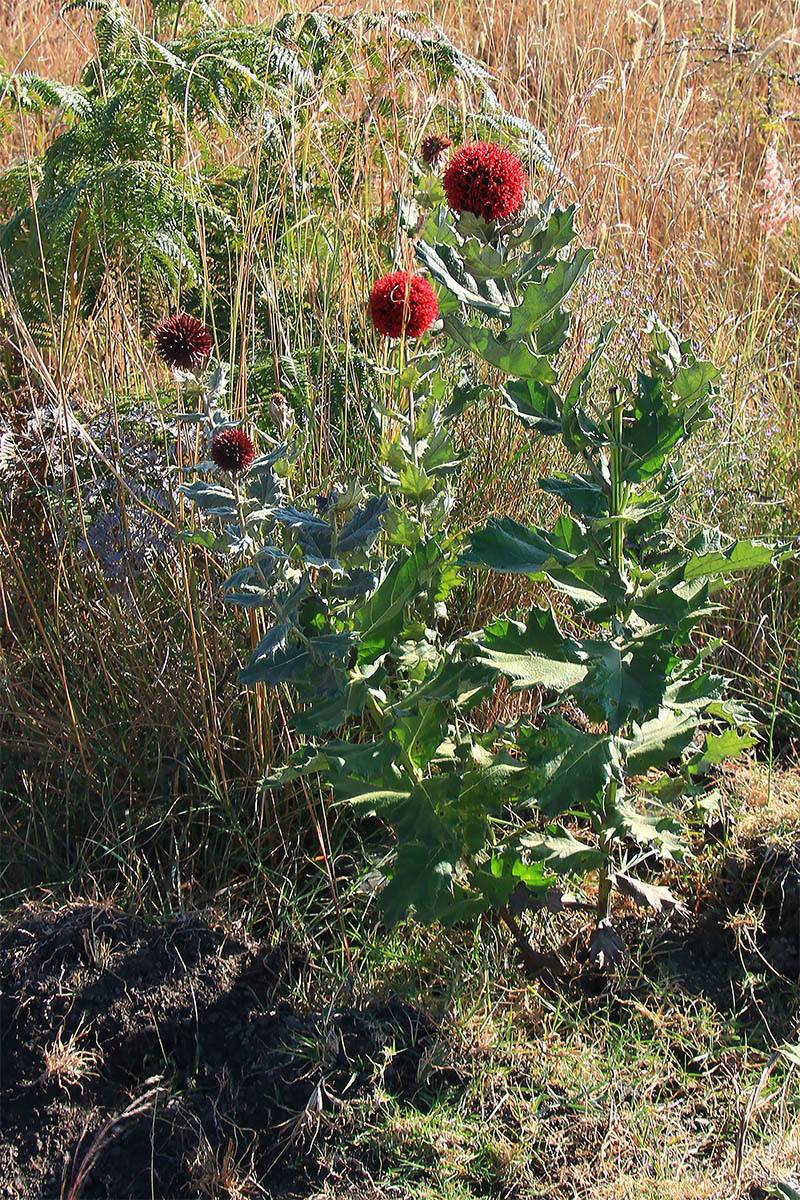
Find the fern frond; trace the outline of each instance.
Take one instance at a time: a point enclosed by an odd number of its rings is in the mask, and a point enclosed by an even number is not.
[[[555,161],[550,147],[541,131],[526,119],[507,112],[498,105],[497,110],[480,113],[477,120],[488,135],[506,132],[514,133],[517,144],[529,161],[546,171],[551,172],[555,170]]]
[[[84,89],[74,85],[64,84],[56,80],[45,79],[32,71],[22,71],[19,76],[22,85],[40,101],[42,107],[60,108],[78,117],[88,116],[93,108],[93,101]]]
[[[43,171],[41,159],[33,158],[25,162],[12,164],[0,172],[0,215],[8,215],[30,204],[37,191],[42,179]]]

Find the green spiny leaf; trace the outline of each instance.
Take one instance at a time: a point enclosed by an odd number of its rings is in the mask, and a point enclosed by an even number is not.
[[[574,808],[589,812],[596,812],[601,805],[606,786],[611,778],[622,782],[623,772],[620,751],[616,739],[605,734],[584,733],[558,717],[551,717],[543,730],[523,728],[518,732],[518,742],[532,773],[531,798],[542,812],[552,817]]]
[[[600,868],[607,860],[607,855],[602,851],[586,844],[577,839],[566,829],[559,829],[555,833],[520,835],[519,842],[529,853],[532,860],[542,862],[553,871],[560,875],[575,873],[583,875]]]
[[[471,642],[478,662],[499,672],[511,679],[513,691],[540,686],[560,692],[569,689],[585,678],[588,668],[570,660],[567,641],[562,634],[549,608],[542,609],[533,607],[525,625],[510,618],[498,618]]]

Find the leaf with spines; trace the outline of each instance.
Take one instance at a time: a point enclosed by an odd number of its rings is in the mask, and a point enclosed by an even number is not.
[[[388,496],[371,496],[364,505],[356,509],[353,515],[340,531],[337,542],[337,554],[342,555],[349,554],[356,550],[366,550],[371,548],[381,531],[382,519],[389,506]]]
[[[509,340],[520,340],[537,331],[561,306],[577,283],[585,273],[594,256],[594,251],[581,249],[569,261],[559,261],[541,282],[530,283],[526,286],[522,300],[513,308],[506,330]]]
[[[506,382],[501,388],[505,408],[519,418],[523,424],[547,436],[560,435],[562,428],[562,399],[552,385],[533,379],[514,379]]]
[[[525,526],[507,517],[490,518],[485,528],[473,531],[466,549],[462,552],[461,560],[465,565],[489,567],[496,571],[527,575],[533,579],[546,579],[557,589],[570,597],[576,609],[584,611],[599,620],[607,619],[614,606],[624,604],[628,594],[627,584],[609,566],[597,561],[576,522],[561,518],[551,534]]]
[[[534,577],[541,575],[544,569],[550,566],[569,565],[574,559],[574,555],[555,546],[537,531],[508,517],[499,518],[491,517],[484,529],[473,532],[466,550],[462,553],[461,561],[468,565],[489,567],[497,571],[528,575]]]
[[[657,804],[641,802],[639,808],[632,800],[620,799],[606,816],[607,825],[617,838],[629,838],[640,845],[652,847],[662,858],[680,861],[689,856],[689,849],[682,836],[682,828],[675,815]]]
[[[606,734],[582,732],[556,715],[549,718],[544,730],[522,726],[517,733],[517,742],[531,773],[529,800],[547,816],[554,817],[572,809],[592,813],[600,810],[604,793],[610,780],[623,781],[622,748],[616,739]]]
[[[652,767],[664,768],[679,758],[691,743],[699,723],[698,713],[692,707],[685,709],[663,708],[653,717],[641,724],[632,723],[631,733],[627,741],[626,768],[631,775],[645,775]]]
[[[568,830],[555,826],[552,831],[540,834],[524,834],[519,837],[519,843],[528,853],[532,860],[544,863],[549,869],[559,875],[574,873],[585,875],[603,866],[607,860],[606,853],[575,838]]]
[[[751,728],[743,731],[730,728],[719,734],[707,732],[701,752],[691,758],[687,766],[692,776],[705,774],[711,767],[735,758],[757,745],[759,737]]]
[[[580,473],[560,473],[557,475],[540,479],[539,486],[543,491],[557,496],[564,500],[578,517],[587,517],[591,519],[601,519],[608,515],[609,500],[606,490],[600,486],[592,475]]]
[[[716,580],[740,571],[768,565],[774,565],[792,553],[788,545],[777,546],[769,543],[745,540],[729,541],[725,546],[717,531],[707,531],[696,538],[689,546],[693,552],[684,566],[683,577],[685,581],[712,579]]]
[[[438,543],[431,541],[420,545],[409,555],[399,557],[377,588],[356,613],[355,626],[359,636],[358,651],[359,664],[372,663],[386,651],[403,627],[406,608],[422,587],[433,578],[442,558],[442,550]]]
[[[340,694],[329,697],[313,697],[300,712],[295,715],[294,726],[299,733],[311,735],[325,733],[340,728],[352,717],[361,717],[369,702],[370,694],[381,696],[380,686],[387,673],[379,667],[368,675],[357,675],[349,680]]]
[[[304,676],[312,664],[312,659],[309,650],[301,646],[280,648],[265,652],[255,651],[248,665],[239,672],[238,681],[249,685],[260,683],[270,688],[288,681],[296,682]]]
[[[575,643],[575,657],[587,666],[584,677],[575,686],[574,693],[582,709],[597,720],[606,720],[612,732],[617,733],[633,718],[641,720],[658,711],[665,699],[673,670],[679,662],[672,649],[672,632],[668,629],[652,629],[632,636],[629,631],[619,628],[612,639],[588,639]]]
[[[416,704],[412,712],[394,721],[389,730],[389,735],[403,750],[415,767],[422,768],[429,764],[445,738],[447,731],[447,711],[439,700]]]
[[[466,711],[489,697],[494,681],[494,672],[478,662],[460,660],[453,655],[451,648],[447,648],[447,656],[420,682],[399,697],[397,704],[400,710],[407,711],[427,701],[439,700],[451,703],[456,710]]]
[[[210,516],[230,518],[237,515],[236,501],[232,491],[224,485],[197,480],[190,484],[180,485],[179,492]]]
[[[526,340],[515,340],[503,334],[496,336],[484,327],[466,324],[454,315],[446,315],[443,322],[444,330],[459,347],[472,351],[490,365],[499,369],[507,374],[544,383],[555,383],[557,378],[555,369],[546,355],[536,353]]]
[[[510,618],[498,618],[467,644],[467,652],[472,651],[478,662],[501,673],[512,681],[512,690],[520,690],[539,686],[559,692],[567,691],[583,680],[587,673],[587,667],[574,661],[570,654],[569,642],[560,631],[551,610],[533,607],[525,625]]]

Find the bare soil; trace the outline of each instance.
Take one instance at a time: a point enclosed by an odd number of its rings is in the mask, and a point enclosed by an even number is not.
[[[0,936],[0,983],[2,987],[2,1136],[0,1142],[0,1196],[22,1200],[44,1197],[157,1198],[231,1194],[236,1162],[274,1195],[305,1195],[318,1182],[321,1117],[375,1079],[376,1065],[392,1058],[381,1074],[383,1087],[401,1094],[418,1090],[417,1067],[435,1031],[425,1014],[399,1001],[325,1013],[299,1013],[288,999],[304,966],[285,949],[246,943],[195,919],[154,928],[121,913],[87,906],[59,913],[30,912]]]
[[[358,1005],[341,996],[317,1010],[301,1002],[314,965],[290,948],[236,937],[199,917],[150,924],[113,909],[87,905],[54,911],[25,908],[4,919],[0,934],[2,1048],[0,1086],[0,1199],[5,1200],[165,1200],[193,1196],[306,1198],[347,1194],[397,1200],[414,1194],[396,1186],[384,1172],[393,1148],[363,1135],[357,1114],[394,1096],[421,1113],[441,1095],[457,1104],[473,1087],[475,1114],[484,1110],[475,1082],[495,1051],[470,1051],[428,1013],[398,997]],[[688,1015],[698,995],[748,1029],[744,1041],[769,1053],[776,1037],[788,1037],[796,1022],[800,975],[800,841],[794,838],[732,857],[717,880],[718,892],[702,912],[674,916],[657,928],[631,913],[623,930],[637,961],[620,979],[577,970],[564,987],[591,1025],[591,1011],[602,1005],[623,1024],[638,999],[646,1004],[666,993]],[[735,1131],[728,1111],[720,1145],[730,1148]],[[594,1150],[586,1144],[583,1179],[592,1179]],[[553,1155],[564,1149],[553,1117]],[[752,1180],[741,1196],[767,1196]],[[753,993],[753,973],[766,975],[765,988]],[[693,1058],[680,1069],[696,1071]]]

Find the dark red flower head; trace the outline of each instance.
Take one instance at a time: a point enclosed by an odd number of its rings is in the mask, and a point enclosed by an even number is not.
[[[489,221],[505,219],[513,215],[521,206],[525,189],[525,173],[520,159],[511,151],[495,143],[477,143],[459,148],[452,157],[443,178],[443,184],[450,207],[457,212],[468,211]]]
[[[444,135],[434,133],[424,137],[420,145],[420,155],[424,162],[434,170],[439,170],[443,164],[446,150],[452,145],[452,139]]]
[[[417,338],[433,324],[438,314],[438,303],[436,294],[428,281],[421,275],[411,275],[408,271],[391,272],[375,282],[370,295],[370,314],[375,327],[380,333],[393,338],[400,337],[404,331],[408,338]]]
[[[168,366],[185,370],[194,370],[200,365],[210,352],[212,345],[212,335],[203,322],[188,314],[181,312],[167,318],[158,325],[154,334],[157,351],[160,357]]]
[[[256,453],[255,447],[251,439],[244,430],[237,428],[228,428],[214,434],[210,449],[210,456],[217,467],[231,474],[237,474],[247,470],[254,460]]]

